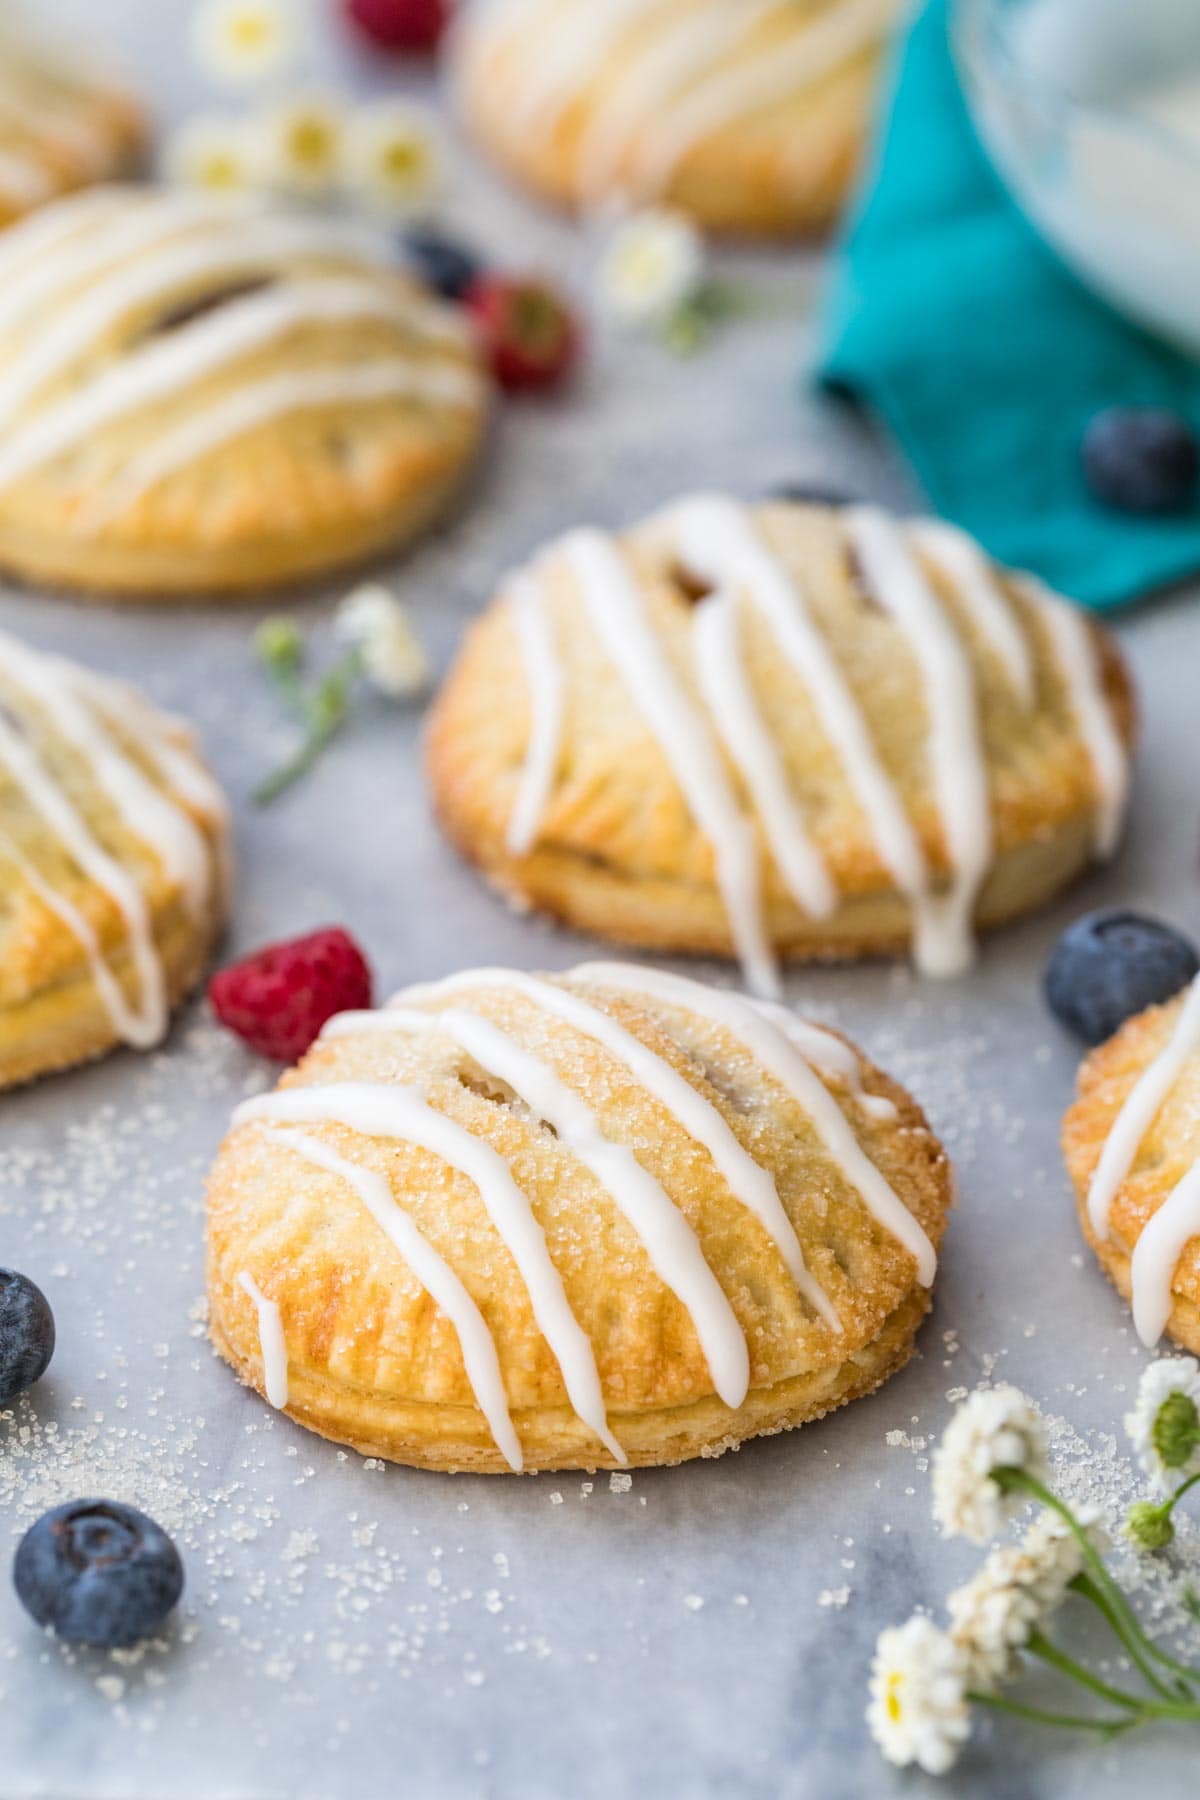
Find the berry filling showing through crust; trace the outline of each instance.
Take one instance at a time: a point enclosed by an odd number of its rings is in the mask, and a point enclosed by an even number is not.
[[[141,335],[146,338],[167,334],[210,314],[235,301],[265,290],[276,285],[276,277],[264,276],[235,283],[231,283],[181,302],[156,319]]]

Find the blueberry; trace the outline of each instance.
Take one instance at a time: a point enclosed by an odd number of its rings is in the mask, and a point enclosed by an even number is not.
[[[49,1366],[55,1347],[55,1325],[50,1305],[41,1291],[27,1276],[0,1266],[0,1405],[10,1401],[39,1381]]]
[[[136,1509],[116,1502],[83,1499],[57,1507],[43,1515],[24,1536],[16,1552],[13,1575],[18,1598],[39,1625],[51,1628],[64,1641],[108,1648],[127,1647],[156,1631],[179,1600],[184,1584],[183,1565],[173,1543],[157,1524]]]
[[[1112,407],[1096,414],[1085,429],[1081,449],[1085,478],[1094,496],[1111,507],[1132,513],[1155,514],[1183,510],[1193,502],[1200,470],[1200,452],[1195,431],[1183,417],[1169,409],[1150,407]]]
[[[416,226],[404,235],[403,246],[406,258],[413,270],[427,285],[444,298],[453,301],[461,300],[483,272],[483,261],[471,250],[455,239],[430,226]]]
[[[1060,1021],[1090,1046],[1109,1038],[1126,1019],[1173,996],[1200,972],[1196,949],[1174,929],[1156,920],[1126,911],[1102,910],[1081,917],[1062,935],[1052,954],[1045,974],[1044,991],[1048,1006]]]

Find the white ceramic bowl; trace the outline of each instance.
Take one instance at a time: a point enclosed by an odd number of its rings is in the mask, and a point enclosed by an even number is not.
[[[953,0],[950,37],[970,112],[990,158],[1021,208],[1051,246],[1088,286],[1150,329],[1200,357],[1200,0]]]

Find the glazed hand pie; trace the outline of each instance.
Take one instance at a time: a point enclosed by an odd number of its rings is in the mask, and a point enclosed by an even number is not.
[[[525,183],[556,202],[585,209],[616,197],[633,204],[668,203],[716,231],[780,236],[827,226],[837,213],[858,166],[886,36],[900,13],[899,0],[488,0],[466,18],[458,35],[457,82],[462,112],[480,142]]]
[[[68,191],[113,178],[129,170],[138,159],[145,135],[141,107],[130,95],[80,69],[78,55],[69,60],[25,26],[9,0],[0,0],[0,227]]]
[[[1118,1291],[1131,1302],[1136,1330],[1146,1346],[1156,1345],[1164,1333],[1193,1353],[1200,1354],[1200,976],[1191,987],[1166,1005],[1152,1008],[1128,1021],[1115,1036],[1090,1054],[1080,1070],[1078,1096],[1064,1123],[1064,1149],[1086,1237]]]
[[[199,981],[224,915],[227,854],[226,807],[220,791],[200,760],[188,729],[125,685],[0,635],[0,1088],[90,1059],[122,1042],[147,1049],[166,1033],[170,1009]]]
[[[148,189],[108,188],[63,201],[0,237],[0,563],[20,575],[73,587],[155,597],[245,589],[320,573],[403,542],[444,508],[478,448],[485,417],[487,385],[461,316],[378,260],[375,238],[349,222],[281,212],[270,205]]]
[[[499,600],[471,632],[434,709],[428,748],[434,803],[450,837],[508,898],[607,937],[657,949],[739,955],[752,987],[774,992],[777,958],[826,958],[900,952],[909,944],[926,972],[955,974],[971,961],[974,931],[1037,907],[1117,841],[1125,807],[1134,704],[1113,640],[1031,579],[996,569],[964,534],[934,521],[898,521],[873,508],[741,504],[716,496],[683,500],[619,537],[580,528],[505,581]]]
[[[840,1037],[738,996],[649,970],[597,963],[554,978],[483,969],[405,992],[380,1012],[343,1014],[273,1093],[239,1107],[209,1185],[208,1288],[213,1342],[241,1376],[300,1423],[363,1452],[418,1466],[477,1472],[673,1463],[795,1425],[870,1391],[906,1360],[925,1310],[952,1188],[951,1168],[914,1101]]]

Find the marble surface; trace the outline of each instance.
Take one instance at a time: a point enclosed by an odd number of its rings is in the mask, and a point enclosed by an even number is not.
[[[1146,731],[1129,842],[1118,863],[1048,914],[1003,934],[968,980],[933,987],[885,966],[793,976],[793,999],[848,1029],[915,1090],[957,1159],[962,1187],[935,1306],[915,1361],[876,1397],[807,1430],[680,1470],[609,1477],[445,1478],[363,1464],[273,1415],[210,1355],[201,1323],[203,1176],[235,1101],[274,1077],[192,1008],[160,1055],[125,1055],[6,1100],[0,1151],[0,1255],[42,1280],[59,1315],[59,1348],[50,1377],[0,1428],[0,1545],[56,1500],[97,1491],[143,1504],[177,1534],[189,1568],[186,1601],[170,1638],[129,1660],[64,1652],[35,1633],[0,1580],[0,1794],[7,1800],[312,1800],[665,1794],[854,1800],[935,1790],[885,1768],[861,1723],[870,1650],[879,1628],[941,1598],[973,1556],[939,1540],[929,1517],[927,1455],[958,1390],[997,1373],[1022,1383],[1053,1416],[1064,1481],[1121,1504],[1135,1492],[1119,1422],[1144,1361],[1122,1307],[1082,1250],[1056,1144],[1076,1054],[1042,1009],[1037,977],[1056,932],[1082,907],[1116,899],[1153,907],[1200,931],[1195,716],[1200,610],[1184,596],[1134,614],[1119,627],[1141,684]],[[237,805],[239,872],[231,948],[342,920],[369,946],[383,989],[472,960],[563,968],[592,947],[503,911],[440,841],[427,814],[418,760],[419,717],[368,706],[306,786],[265,814],[249,808],[247,790],[290,740],[249,653],[259,609],[113,610],[3,592],[0,624],[129,675],[195,718]],[[568,520],[615,521],[687,486],[727,486],[750,494],[783,479],[820,481],[891,502],[910,498],[903,475],[864,427],[796,386],[820,267],[810,256],[742,257],[728,263],[764,304],[693,363],[600,341],[581,392],[558,404],[508,408],[467,514],[393,573],[440,665],[508,562]],[[1195,1740],[1158,1732],[1109,1750],[1016,1728],[984,1729],[943,1793],[1031,1799],[1194,1793]],[[42,7],[67,29],[98,14],[168,114],[202,98],[181,54],[178,0],[58,0]],[[450,211],[494,250],[580,278],[585,254],[575,233],[525,207],[463,158]],[[301,608],[323,645],[332,595]],[[346,79],[379,79],[350,58]]]

